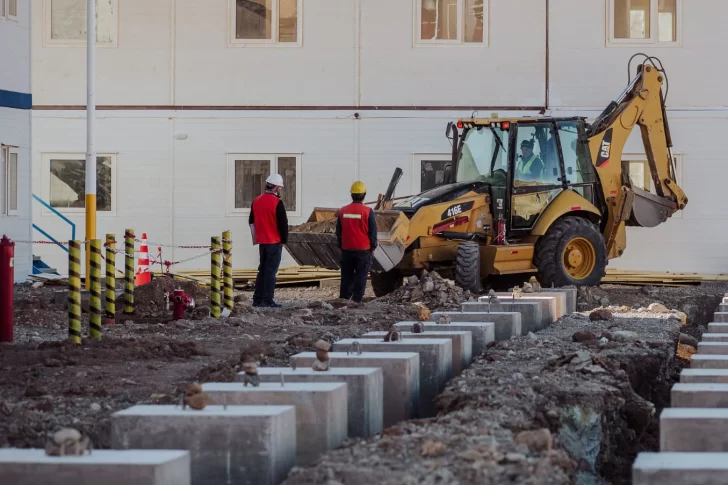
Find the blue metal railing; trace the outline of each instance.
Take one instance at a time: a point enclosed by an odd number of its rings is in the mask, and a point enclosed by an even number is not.
[[[65,216],[58,211],[40,198],[37,195],[33,194],[33,198],[37,201],[43,206],[48,209],[53,213],[64,221],[71,226],[72,235],[71,236],[71,240],[75,240],[76,236],[76,225],[70,220]],[[57,245],[66,252],[68,252],[68,248],[62,244],[57,240],[45,231],[35,224],[32,224],[32,227],[39,232],[49,240]]]

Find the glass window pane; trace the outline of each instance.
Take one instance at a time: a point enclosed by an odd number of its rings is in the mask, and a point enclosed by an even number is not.
[[[451,168],[451,160],[421,160],[421,192],[432,189],[444,184],[449,180]]]
[[[297,42],[298,24],[297,0],[279,0],[279,42]]]
[[[516,159],[514,186],[556,185],[560,185],[560,170],[556,148],[551,126],[545,123],[529,125],[519,125],[518,130],[517,148],[519,153]]]
[[[677,39],[677,21],[676,16],[677,4],[677,0],[659,0],[658,9],[659,35],[659,42],[675,42]]]
[[[564,167],[566,171],[566,177],[569,182],[573,184],[580,183],[590,183],[594,181],[594,172],[589,151],[587,144],[578,145],[578,123],[573,121],[557,123],[564,161]]]
[[[55,208],[85,208],[85,160],[50,160],[50,167],[51,176],[50,181],[50,205]],[[97,161],[97,211],[110,211],[112,203],[112,162],[110,156],[98,156]]]
[[[614,0],[614,37],[618,39],[650,39],[650,0]]]
[[[281,198],[287,211],[296,211],[296,180],[297,176],[296,169],[296,157],[278,157],[278,173],[282,176],[284,185],[283,189],[281,191]]]
[[[17,211],[18,207],[18,172],[17,153],[9,153],[8,174],[8,211]]]
[[[458,37],[458,23],[457,0],[421,0],[421,40],[456,40]]]
[[[73,40],[86,41],[86,0],[51,0],[51,39],[58,40]],[[97,0],[97,42],[108,43],[113,41],[113,0]]]
[[[265,181],[270,174],[270,160],[235,160],[235,209],[251,208],[253,200],[265,191]]]
[[[631,184],[635,187],[645,190],[650,190],[651,186],[649,175],[649,171],[646,161],[623,160],[622,163],[623,170],[626,170],[629,176]]]
[[[5,2],[2,0],[0,0],[0,17],[4,17],[6,16],[5,7]]]
[[[272,4],[273,0],[237,0],[236,5],[236,39],[259,40],[272,39]]]
[[[8,11],[8,15],[12,17],[17,17],[17,0],[9,0]]]
[[[482,43],[484,39],[484,11],[483,0],[465,0],[464,4],[465,10],[465,30],[464,34],[466,42]]]

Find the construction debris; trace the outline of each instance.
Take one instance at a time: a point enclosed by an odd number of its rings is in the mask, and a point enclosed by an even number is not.
[[[474,296],[468,291],[456,286],[452,280],[444,279],[436,272],[423,271],[420,278],[413,275],[406,280],[406,284],[378,300],[384,302],[405,302],[420,303],[427,307],[430,311],[458,309],[462,302],[475,300]]]

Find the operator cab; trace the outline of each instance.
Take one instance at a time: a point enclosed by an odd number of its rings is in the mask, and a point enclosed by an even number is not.
[[[514,120],[496,119],[474,119],[458,121],[457,125],[448,124],[448,132],[452,131],[454,183],[484,182],[491,187],[492,204],[491,208],[495,221],[502,215],[506,223],[509,237],[527,236],[541,214],[553,199],[564,190],[573,190],[593,204],[599,206],[596,187],[597,178],[593,167],[585,130],[585,118],[523,118]],[[462,134],[458,136],[457,129],[462,129]]]

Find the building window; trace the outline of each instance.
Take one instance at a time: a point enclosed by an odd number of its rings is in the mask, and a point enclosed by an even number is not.
[[[5,18],[11,20],[18,20],[18,0],[0,0],[0,18]]]
[[[607,3],[609,11],[609,43],[618,45],[631,44],[658,44],[677,45],[680,40],[680,23],[682,8],[682,0],[609,0]]]
[[[440,44],[454,44],[485,45],[487,41],[487,14],[488,0],[414,0],[415,16],[415,44],[423,45]]]
[[[82,212],[85,208],[86,201],[85,192],[85,166],[86,162],[83,155],[79,154],[47,155],[48,165],[48,200],[51,207],[64,211],[75,212]],[[97,212],[113,212],[115,203],[114,178],[115,156],[110,154],[99,154],[97,158],[97,179],[96,190]]]
[[[2,184],[2,189],[0,192],[2,195],[2,214],[11,216],[18,214],[18,152],[4,145],[0,151],[0,173]]]
[[[645,154],[622,154],[622,168],[629,176],[630,181],[633,186],[650,192],[654,194],[656,193],[653,181],[652,180],[648,161]],[[682,185],[682,176],[683,158],[682,154],[677,154],[673,153],[673,164],[675,172],[676,181],[678,185]],[[673,217],[682,218],[682,211],[678,211]]]
[[[230,0],[231,34],[230,46],[263,45],[294,46],[301,46],[301,24],[302,0]]]
[[[87,0],[44,0],[44,18],[45,46],[85,46],[87,35]],[[103,47],[116,46],[118,0],[96,0],[97,15],[96,36],[97,46]]]
[[[281,198],[288,213],[295,216],[300,214],[301,194],[300,176],[301,170],[301,154],[229,154],[228,159],[229,173],[230,213],[249,213],[253,200],[265,191],[265,182],[270,173],[278,173],[283,177],[284,187],[281,192]]]
[[[452,156],[448,154],[415,154],[413,161],[413,169],[412,190],[416,193],[420,193],[448,183],[450,178],[452,163]]]

